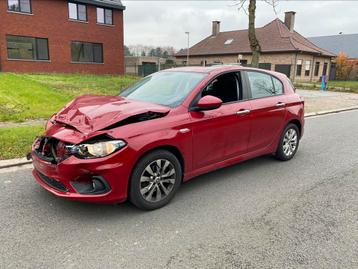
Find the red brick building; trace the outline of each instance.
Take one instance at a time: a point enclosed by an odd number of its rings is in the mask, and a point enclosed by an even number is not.
[[[120,0],[0,0],[0,71],[7,72],[48,72],[71,73],[124,74],[123,10],[125,9]]]

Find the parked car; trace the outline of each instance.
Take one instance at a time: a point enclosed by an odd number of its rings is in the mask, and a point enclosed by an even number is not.
[[[280,73],[236,66],[216,66],[214,67],[191,67],[166,70],[150,75],[124,91],[118,96],[98,96],[88,95],[76,98],[50,119],[47,124],[44,136],[36,139],[32,147],[33,174],[39,184],[44,188],[57,196],[81,201],[111,203],[122,202],[128,199],[137,207],[147,210],[157,209],[168,203],[173,197],[181,184],[201,174],[259,156],[273,153],[277,159],[284,161],[290,160],[296,154],[304,129],[304,103],[295,92],[288,78]]]

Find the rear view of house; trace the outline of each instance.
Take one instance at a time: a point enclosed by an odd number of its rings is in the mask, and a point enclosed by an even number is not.
[[[124,74],[123,23],[123,12],[125,8],[119,0],[8,0],[0,0],[0,71],[7,72],[44,72],[114,74]]]

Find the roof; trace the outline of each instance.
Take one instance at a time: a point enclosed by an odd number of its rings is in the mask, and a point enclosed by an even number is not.
[[[336,54],[342,52],[346,53],[349,58],[358,58],[358,34],[342,34],[340,35],[322,36],[314,37],[310,37],[309,40],[317,45],[333,52]]]
[[[218,65],[203,67],[205,66],[191,66],[166,69],[159,72],[190,72],[210,74],[219,74],[223,72],[229,71],[248,70],[254,70],[267,73],[272,74],[281,78],[287,76],[283,74],[275,71],[259,69],[257,68],[245,67],[237,64],[234,64],[230,65]]]
[[[261,47],[261,52],[302,52],[333,57],[335,56],[334,54],[317,46],[295,31],[291,33],[285,24],[280,19],[276,19],[261,28],[256,28],[256,35]],[[237,30],[235,31],[221,32],[214,36],[210,36],[190,48],[190,55],[194,56],[205,55],[241,54],[251,54],[248,36],[248,30]],[[186,50],[180,50],[176,56],[186,56]],[[233,41],[229,44],[225,45],[225,42],[233,38]]]
[[[122,3],[121,0],[74,0],[72,1],[81,3],[90,4],[102,7],[106,7],[115,9],[124,10],[125,8]]]

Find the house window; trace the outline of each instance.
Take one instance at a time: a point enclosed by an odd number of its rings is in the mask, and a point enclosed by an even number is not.
[[[19,36],[7,35],[7,50],[9,59],[26,60],[49,60],[48,39],[42,38],[38,38]]]
[[[231,39],[226,40],[224,44],[225,45],[229,45],[233,43],[234,39],[231,38]]]
[[[111,25],[113,25],[113,11],[111,9],[97,8],[97,23]]]
[[[86,21],[87,21],[87,9],[86,5],[73,3],[68,3],[69,13],[69,18],[73,20]]]
[[[323,68],[322,75],[325,75],[323,76],[327,75],[327,72],[328,64],[329,63],[325,62]]]
[[[305,76],[309,76],[310,75],[310,71],[311,61],[305,61]]]
[[[302,60],[297,60],[296,69],[296,76],[301,76],[302,70]]]
[[[8,9],[9,11],[25,13],[31,13],[31,0],[7,0],[8,4]]]
[[[315,65],[315,67],[314,76],[318,76],[319,72],[320,62],[316,62]]]
[[[81,63],[103,63],[103,45],[98,43],[93,43],[83,42],[73,41],[71,44],[71,52],[72,62]]]

